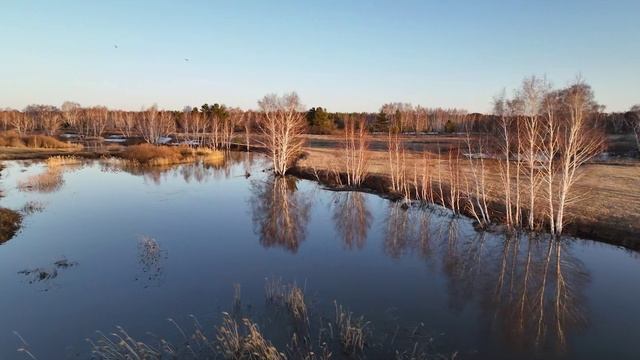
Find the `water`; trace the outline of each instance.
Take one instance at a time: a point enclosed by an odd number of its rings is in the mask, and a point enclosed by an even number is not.
[[[333,314],[334,300],[370,321],[376,341],[401,350],[426,342],[429,353],[475,359],[540,358],[580,359],[639,358],[640,346],[640,260],[636,253],[586,240],[565,239],[561,244],[525,235],[509,238],[495,234],[475,232],[468,219],[454,218],[441,209],[404,208],[372,194],[326,191],[313,182],[291,179],[272,179],[261,171],[268,165],[245,154],[233,154],[223,166],[185,165],[150,172],[97,161],[62,168],[63,183],[36,189],[25,188],[25,179],[49,171],[43,163],[7,162],[0,178],[0,186],[5,192],[0,205],[17,210],[29,204],[21,232],[0,247],[0,359],[26,359],[26,354],[15,351],[23,345],[13,331],[20,333],[38,359],[88,358],[91,350],[85,338],[96,338],[96,329],[109,333],[119,324],[137,338],[148,339],[147,331],[176,342],[182,337],[167,317],[188,328],[194,315],[211,334],[223,311],[231,311],[234,303],[234,284],[240,284],[242,312],[259,323],[268,319],[264,296],[265,278],[294,282],[305,289],[312,314]],[[264,331],[282,349],[282,327],[261,324]],[[372,358],[382,358],[384,351],[373,352]]]

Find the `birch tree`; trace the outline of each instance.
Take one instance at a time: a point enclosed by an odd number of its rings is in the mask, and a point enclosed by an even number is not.
[[[304,112],[297,94],[293,92],[279,96],[275,94],[266,95],[263,99],[258,102],[262,114],[257,124],[259,130],[262,136],[259,141],[266,151],[272,162],[274,173],[279,176],[283,176],[302,152],[304,143],[303,135],[306,123]]]

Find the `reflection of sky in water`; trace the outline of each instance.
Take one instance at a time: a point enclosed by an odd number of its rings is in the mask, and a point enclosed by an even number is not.
[[[18,341],[10,332],[15,329],[29,342],[36,353],[62,355],[71,351],[67,347],[87,349],[82,340],[98,329],[110,331],[115,325],[125,326],[129,332],[142,335],[149,331],[170,335],[176,332],[165,320],[168,316],[189,323],[188,314],[194,314],[207,326],[222,312],[231,309],[234,283],[242,284],[242,304],[251,304],[257,313],[263,305],[264,277],[277,277],[305,284],[320,307],[329,309],[334,298],[373,321],[377,327],[414,326],[422,320],[444,350],[458,350],[467,355],[476,350],[493,358],[509,358],[515,354],[498,350],[515,341],[498,328],[504,324],[493,317],[509,311],[505,303],[514,304],[507,296],[496,302],[494,295],[503,259],[516,270],[506,272],[505,280],[524,276],[527,248],[524,238],[517,248],[489,234],[481,245],[468,222],[459,220],[455,239],[449,234],[448,220],[435,214],[428,218],[415,209],[406,212],[373,195],[324,192],[311,182],[299,181],[291,188],[266,178],[259,167],[253,167],[249,180],[244,177],[246,166],[238,159],[226,169],[190,169],[186,165],[143,177],[126,171],[107,171],[97,163],[64,172],[65,184],[54,193],[20,192],[14,187],[18,180],[44,171],[43,164],[31,165],[22,173],[20,164],[10,161],[0,180],[6,196],[0,200],[2,206],[20,210],[29,200],[45,203],[45,210],[26,216],[23,229],[16,237],[0,247],[0,309],[0,358],[20,358],[15,352]],[[637,256],[611,246],[582,241],[563,245],[564,274],[587,321],[580,329],[567,329],[567,357],[598,358],[617,352],[621,358],[637,354],[640,317],[640,263]],[[139,240],[143,235],[156,239],[166,256],[160,259],[161,280],[151,285],[135,280],[145,265],[140,262]],[[18,271],[46,266],[64,257],[81,265],[60,271],[49,291],[43,292],[21,279]],[[297,227],[285,244],[260,232],[271,221],[279,231],[293,220]],[[292,216],[307,203],[309,207],[307,216]],[[586,276],[583,285],[572,279],[582,278],[573,269]],[[544,254],[545,244],[538,244],[540,249],[531,254]],[[269,217],[265,212],[269,209],[278,209]],[[293,253],[290,242],[298,240]]]

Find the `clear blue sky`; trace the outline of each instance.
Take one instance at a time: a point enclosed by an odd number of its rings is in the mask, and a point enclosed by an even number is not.
[[[325,106],[331,111],[376,111],[383,102],[401,101],[428,106],[459,107],[482,112],[489,110],[492,96],[504,88],[510,91],[527,75],[544,74],[557,86],[565,85],[580,72],[594,88],[597,100],[615,112],[640,102],[640,0],[578,1],[348,1],[177,1],[60,1],[0,0],[0,107],[22,108],[31,102],[59,105],[67,99],[86,105],[104,104],[110,107],[136,109],[156,103],[163,109],[217,102],[254,109],[257,99],[270,92],[297,91],[306,106]]]

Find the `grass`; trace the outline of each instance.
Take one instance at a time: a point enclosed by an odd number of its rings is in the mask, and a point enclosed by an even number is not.
[[[81,149],[82,145],[67,143],[50,136],[40,135],[24,135],[22,136],[13,131],[0,132],[0,147],[30,148],[45,149]]]
[[[4,243],[11,239],[16,233],[20,228],[22,221],[22,216],[18,212],[8,209],[4,208],[0,208],[0,244]]]

